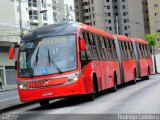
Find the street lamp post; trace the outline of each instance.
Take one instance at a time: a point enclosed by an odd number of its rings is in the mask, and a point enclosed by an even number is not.
[[[22,22],[22,18],[21,5],[21,0],[18,0],[19,6],[19,20],[20,24],[19,22],[20,26],[20,40],[22,38],[23,34]]]

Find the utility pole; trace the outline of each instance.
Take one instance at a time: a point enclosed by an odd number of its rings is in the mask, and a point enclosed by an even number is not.
[[[20,24],[19,22],[20,28],[20,41],[23,35],[22,20],[22,16],[21,5],[21,0],[18,0],[19,4],[19,20]]]

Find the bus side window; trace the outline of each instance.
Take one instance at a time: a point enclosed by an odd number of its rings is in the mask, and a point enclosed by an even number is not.
[[[124,45],[125,58],[126,61],[128,58],[127,46],[125,41],[123,41]]]
[[[109,47],[108,38],[105,37],[104,40],[105,49],[107,58],[109,61],[110,57],[108,49],[109,48],[108,45]]]
[[[90,57],[89,51],[90,53],[89,47],[88,47],[90,42],[89,41],[88,36],[87,38],[87,33],[88,32],[84,31],[81,33],[79,33],[83,35],[80,35],[82,37],[83,36],[83,38],[86,42],[86,46],[87,50],[85,51],[81,51],[81,63],[82,67],[81,65],[82,69],[89,61]]]
[[[106,55],[107,51],[106,51],[105,38],[103,37],[101,37],[102,48],[103,56],[104,54],[104,59],[107,60],[108,58],[107,53]]]
[[[122,57],[122,60],[124,60],[124,55],[125,57],[124,53],[124,50],[123,41],[119,41],[120,48]]]
[[[111,43],[111,41],[108,37],[108,50],[110,57],[111,61],[113,58],[113,56],[111,46],[112,48]]]
[[[138,44],[139,52],[140,58],[142,58],[142,52],[140,44]]]
[[[92,34],[93,41],[92,45],[94,56],[95,59],[99,59],[99,56],[96,44],[97,36],[94,34]]]
[[[135,57],[134,49],[133,46],[133,42],[130,43],[131,51],[131,56],[133,60]]]
[[[103,61],[104,59],[105,61],[105,54],[103,50],[104,48],[103,38],[100,36],[99,37],[99,41],[100,45],[99,43],[99,50]]]

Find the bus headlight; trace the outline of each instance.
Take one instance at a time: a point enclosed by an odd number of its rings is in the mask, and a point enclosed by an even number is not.
[[[78,77],[74,77],[73,80],[74,81],[78,81]]]
[[[19,89],[27,89],[27,86],[25,85],[19,85]]]
[[[19,89],[23,89],[23,85],[19,85]]]
[[[78,76],[74,77],[73,79],[69,79],[68,81],[69,83],[78,81]]]

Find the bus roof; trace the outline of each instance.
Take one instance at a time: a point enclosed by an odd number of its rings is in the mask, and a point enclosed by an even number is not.
[[[122,40],[123,41],[124,40],[128,41],[132,41],[132,38],[130,38],[124,35],[120,35],[116,34],[114,35],[119,39],[117,40]]]
[[[82,23],[81,22],[80,27],[81,29],[86,30],[90,32],[91,32],[105,36],[106,36],[113,39],[114,37],[112,34],[108,33],[107,32],[102,30],[98,28],[93,27]]]
[[[138,38],[134,38],[134,41],[137,43],[148,44],[148,41]]]
[[[72,34],[76,34],[77,30],[78,26],[79,28],[80,23],[76,22],[63,22],[65,23],[57,24],[53,24],[40,27],[39,27],[34,30],[29,34],[24,35],[22,39],[26,41],[28,40],[32,40],[40,38],[43,38],[48,36],[52,37],[53,36],[63,35]]]

